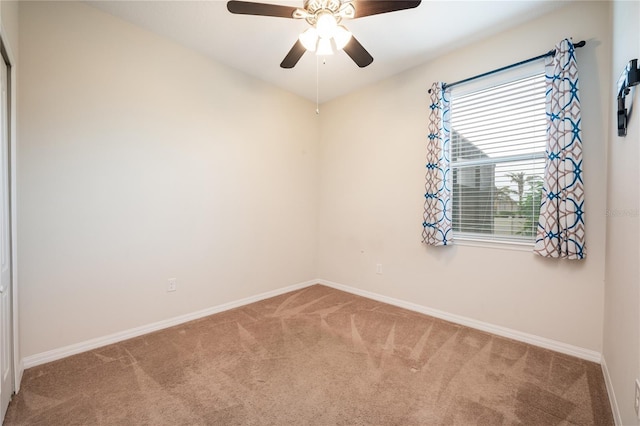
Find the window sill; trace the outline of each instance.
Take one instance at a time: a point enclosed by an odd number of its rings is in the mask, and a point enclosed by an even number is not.
[[[505,250],[518,251],[533,252],[535,242],[511,241],[506,240],[501,241],[486,239],[472,235],[458,234],[454,234],[453,244],[461,246],[476,247]]]

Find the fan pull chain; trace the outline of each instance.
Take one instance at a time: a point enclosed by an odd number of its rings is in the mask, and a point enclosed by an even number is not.
[[[316,55],[316,113],[318,116],[320,112],[319,107],[319,57],[320,56]],[[323,57],[323,61],[322,62],[324,66],[326,63],[326,57]]]
[[[319,110],[319,58],[316,54],[316,115],[319,115],[320,111]]]

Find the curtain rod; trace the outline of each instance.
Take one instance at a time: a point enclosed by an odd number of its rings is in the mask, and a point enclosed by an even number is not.
[[[450,88],[457,85],[461,84],[480,78],[512,68],[550,56],[554,56],[556,52],[554,48],[547,53],[534,57],[503,67],[490,71],[449,84],[445,83],[443,85],[443,89]],[[585,46],[586,42],[584,40],[577,43],[573,44],[574,47],[579,48]],[[431,89],[429,89],[428,93],[431,93]]]

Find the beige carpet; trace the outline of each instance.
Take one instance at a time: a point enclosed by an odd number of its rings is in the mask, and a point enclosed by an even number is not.
[[[4,424],[55,425],[437,425],[446,424],[523,425],[613,425],[613,421],[600,365],[457,325],[318,285],[27,370],[24,375],[21,391],[11,403]]]

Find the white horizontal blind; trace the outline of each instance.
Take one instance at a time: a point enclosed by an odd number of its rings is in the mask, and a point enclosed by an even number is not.
[[[463,94],[453,89],[451,95],[450,111],[451,127],[451,167],[453,176],[452,207],[454,232],[457,238],[463,238],[504,241],[533,242],[538,221],[545,156],[546,121],[545,114],[545,77],[542,69],[536,75],[497,85],[470,93]]]

